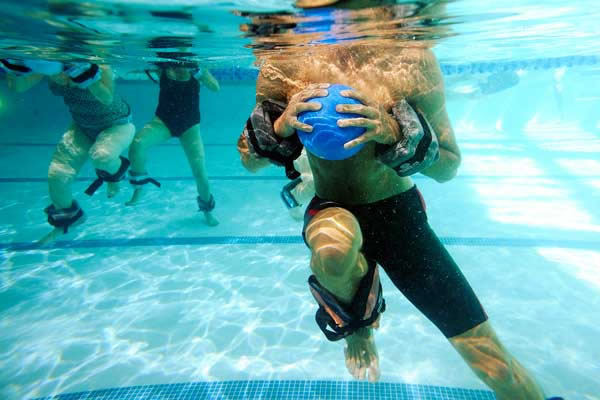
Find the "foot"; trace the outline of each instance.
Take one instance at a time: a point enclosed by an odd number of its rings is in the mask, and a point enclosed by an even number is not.
[[[59,237],[64,234],[63,233],[63,229],[61,228],[55,228],[36,242],[39,246],[45,246],[50,244],[55,241]]]
[[[65,235],[64,228],[60,227],[61,228],[57,227],[37,241],[36,244],[42,247],[50,244],[57,240],[60,236]],[[68,233],[75,227],[82,224],[87,219],[86,214],[82,214],[84,215],[68,227]]]
[[[372,328],[362,328],[355,333],[345,339],[347,344],[344,351],[347,369],[354,378],[360,380],[364,380],[368,379],[369,382],[374,382],[378,380],[380,376],[379,364],[379,360],[372,330]]]
[[[120,189],[120,186],[118,182],[107,182],[107,196],[108,198],[112,198],[116,196],[118,193]]]
[[[125,203],[126,206],[132,206],[137,205],[143,195],[144,189],[140,187],[135,189],[132,196],[130,200]]]
[[[204,212],[204,216],[205,218],[206,224],[212,227],[212,226],[216,226],[220,223],[219,222],[210,212]]]

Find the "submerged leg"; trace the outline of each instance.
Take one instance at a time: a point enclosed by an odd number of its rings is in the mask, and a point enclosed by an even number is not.
[[[219,224],[218,220],[211,214],[214,207],[214,199],[211,194],[205,163],[205,154],[203,142],[200,133],[198,123],[183,133],[180,139],[183,148],[196,182],[198,194],[198,203],[200,207],[200,211],[203,211],[206,222],[209,226],[215,226]]]
[[[306,239],[311,251],[311,268],[319,283],[337,298],[341,303],[350,304],[355,296],[361,281],[368,271],[368,262],[360,251],[363,239],[360,227],[355,217],[348,211],[342,208],[332,207],[318,212],[308,224],[306,230]],[[345,350],[346,365],[350,373],[357,379],[367,379],[372,382],[378,380],[380,375],[379,366],[379,360],[371,326],[360,329],[346,338],[347,346]]]
[[[120,157],[121,153],[126,150],[131,143],[135,132],[135,128],[133,124],[129,123],[128,124],[116,125],[102,131],[96,139],[90,150],[90,155],[93,164],[96,169],[105,171],[109,174],[115,174],[121,167],[122,161]],[[107,194],[109,198],[115,196],[119,190],[119,182],[107,182]]]
[[[479,378],[494,391],[498,400],[543,400],[544,396],[542,390],[526,370],[504,347],[498,338],[490,323],[486,321],[462,334],[449,338],[450,342]]]
[[[60,215],[67,216],[74,207],[75,204],[72,196],[71,187],[72,182],[78,174],[88,157],[88,152],[92,144],[91,140],[81,132],[77,131],[75,127],[71,127],[63,136],[61,140],[57,146],[48,169],[48,183],[49,193],[52,204],[46,210],[47,214],[54,213],[58,219]],[[41,244],[46,244],[53,241],[65,232],[64,228],[55,225],[55,229],[37,242]],[[83,213],[74,222],[79,223],[83,221]]]
[[[130,178],[141,177],[147,175],[146,167],[147,155],[149,148],[162,143],[171,138],[171,133],[161,120],[156,116],[152,121],[145,125],[140,131],[136,133],[129,150],[129,158],[131,163],[130,172]],[[139,202],[144,192],[144,185],[134,185],[134,192],[131,198],[125,205],[134,205]]]
[[[48,179],[49,193],[52,203],[57,209],[61,209],[70,207],[73,201],[72,194],[70,186],[84,164],[88,157],[88,152],[92,144],[91,140],[72,126],[63,136],[61,140],[57,146],[48,169]]]

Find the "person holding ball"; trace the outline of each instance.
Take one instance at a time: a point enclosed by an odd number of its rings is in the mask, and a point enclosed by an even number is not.
[[[256,86],[256,104],[237,143],[243,166],[252,173],[271,163],[285,168],[290,180],[301,175],[294,169],[294,161],[305,147],[313,174],[316,194],[305,211],[303,237],[311,252],[309,288],[318,305],[316,321],[328,340],[346,340],[345,365],[355,378],[376,381],[380,378],[379,359],[373,332],[379,325],[385,306],[379,276],[381,266],[394,284],[440,331],[478,377],[493,390],[499,400],[541,400],[545,398],[542,390],[529,373],[507,350],[496,334],[481,303],[458,266],[429,225],[424,200],[410,176],[420,173],[442,183],[454,178],[461,161],[461,155],[446,111],[442,76],[435,55],[425,46],[400,46],[395,42],[310,45],[310,57],[263,56]],[[346,3],[333,1],[324,4],[307,0],[296,4],[306,8],[330,6],[339,14]]]

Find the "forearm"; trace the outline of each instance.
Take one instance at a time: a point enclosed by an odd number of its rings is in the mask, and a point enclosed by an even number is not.
[[[208,69],[203,69],[199,79],[200,79],[201,83],[205,85],[209,90],[214,91],[218,91],[220,88],[219,82],[217,80]]]
[[[461,155],[440,147],[439,154],[439,159],[433,164],[427,168],[421,171],[421,173],[435,180],[440,183],[446,182],[452,179],[456,176],[458,168],[461,162]]]
[[[9,88],[19,93],[25,92],[34,86],[38,83],[43,79],[44,75],[40,74],[31,74],[33,75],[19,77],[15,76],[7,75],[7,83]]]
[[[113,100],[114,94],[113,90],[112,85],[108,86],[101,80],[90,85],[89,89],[96,99],[102,103],[106,105],[111,104]]]

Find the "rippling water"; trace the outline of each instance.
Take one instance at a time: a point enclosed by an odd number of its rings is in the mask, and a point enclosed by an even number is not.
[[[297,50],[312,44],[344,43],[351,41],[373,41],[424,42],[437,46],[436,53],[442,62],[456,62],[468,60],[486,61],[574,55],[591,55],[600,53],[599,35],[600,2],[551,0],[542,2],[532,0],[496,2],[472,0],[403,2],[392,6],[383,6],[360,10],[340,10],[325,13],[304,12],[294,8],[292,1],[230,1],[226,2],[198,1],[94,1],[82,2],[53,0],[32,2],[4,1],[0,16],[0,55],[14,57],[23,56],[56,59],[82,57],[138,68],[141,63],[155,61],[159,51],[181,51],[184,46],[189,58],[212,64],[250,66],[254,59],[253,51],[258,49],[270,51]],[[169,37],[177,40],[166,43],[162,49],[150,44],[156,37]]]

